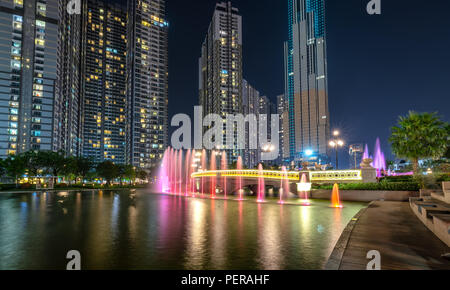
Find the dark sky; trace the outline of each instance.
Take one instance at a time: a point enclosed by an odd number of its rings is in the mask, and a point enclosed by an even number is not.
[[[448,122],[450,109],[450,16],[450,0],[382,0],[382,15],[370,16],[366,13],[366,6],[369,0],[327,0],[326,7],[329,89],[329,102],[332,127],[340,129],[347,144],[354,142],[369,143],[369,147],[373,148],[377,135],[381,138],[383,149],[389,154],[388,138],[391,126],[395,124],[399,115],[405,115],[409,110],[437,112]],[[283,43],[287,38],[287,0],[233,0],[243,18],[243,33],[244,77],[263,94],[269,96],[274,102],[277,95],[284,93]],[[170,62],[169,73],[170,116],[179,113],[192,114],[194,105],[198,103],[198,61],[201,46],[211,19],[216,0],[167,0],[167,11],[170,24],[169,58]],[[345,164],[348,158],[343,151],[341,155]]]

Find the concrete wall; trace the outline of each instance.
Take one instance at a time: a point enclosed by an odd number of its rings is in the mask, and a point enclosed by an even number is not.
[[[400,191],[374,191],[352,190],[340,190],[340,197],[342,201],[356,201],[369,202],[377,200],[396,201],[408,201],[410,197],[418,197],[420,192]],[[311,193],[311,198],[316,199],[331,199],[331,190],[313,190]]]

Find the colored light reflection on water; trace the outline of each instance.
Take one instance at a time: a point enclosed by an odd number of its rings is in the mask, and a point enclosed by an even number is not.
[[[277,199],[258,204],[250,201],[237,202],[232,200],[191,198],[127,191],[103,191],[102,195],[96,191],[36,194],[28,193],[0,194],[0,269],[65,269],[67,249],[78,249],[83,255],[83,269],[184,269],[191,270],[214,269],[235,269],[239,270],[256,269],[322,269],[345,226],[365,204],[348,202],[343,210],[335,210],[328,207],[329,201],[310,200],[311,206],[306,207],[286,204],[280,207]],[[40,206],[33,206],[38,199]]]

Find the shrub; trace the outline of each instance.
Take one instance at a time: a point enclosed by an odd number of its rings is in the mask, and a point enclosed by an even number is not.
[[[1,190],[4,191],[11,190],[15,190],[16,188],[16,184],[1,184]]]
[[[413,176],[387,176],[389,177],[384,177],[381,179],[379,180],[382,182],[412,182],[413,180]]]
[[[20,185],[20,189],[31,189],[32,187],[33,186],[29,183],[24,183]]]
[[[440,174],[436,176],[436,181],[439,183],[446,182],[450,181],[450,173],[442,173],[444,174]]]
[[[339,184],[340,190],[371,190],[376,191],[374,190],[385,191],[419,191],[420,187],[418,183],[412,182],[383,182],[379,183],[353,183]],[[332,190],[333,186],[332,184],[324,184],[320,185],[313,185],[313,189]]]

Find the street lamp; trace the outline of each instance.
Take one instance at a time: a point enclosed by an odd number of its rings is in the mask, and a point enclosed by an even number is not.
[[[336,169],[339,169],[338,162],[338,147],[342,147],[344,146],[344,142],[342,140],[336,139],[335,140],[331,140],[329,144],[330,146],[331,147],[335,149],[336,155]],[[338,133],[340,132],[336,131],[332,133],[334,134],[333,135],[337,137],[340,134]]]

